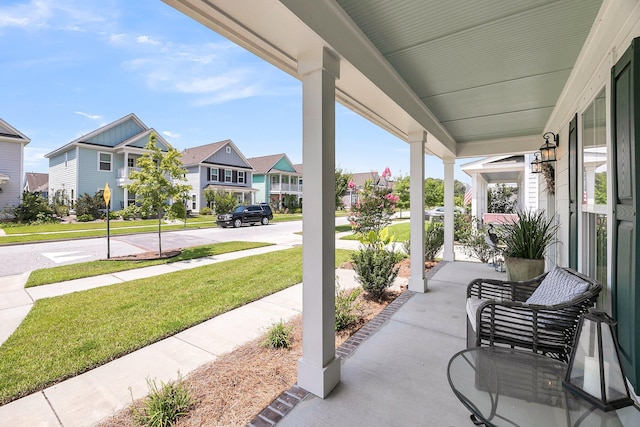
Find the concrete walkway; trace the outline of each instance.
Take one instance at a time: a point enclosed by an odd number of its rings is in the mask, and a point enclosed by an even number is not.
[[[148,393],[147,378],[165,382],[175,380],[179,373],[184,376],[201,365],[215,360],[218,356],[262,335],[268,326],[281,320],[287,321],[302,311],[302,284],[298,284],[284,290],[224,314],[92,370],[0,407],[0,426],[22,427],[45,426],[67,427],[92,425],[109,416],[131,403],[131,398],[142,398]],[[286,249],[292,246],[275,245],[198,259],[126,271],[94,277],[24,289],[28,274],[0,278],[0,342],[5,341],[27,314],[36,300],[191,268],[243,257]],[[358,286],[352,270],[338,269],[336,273],[338,282],[343,289]],[[346,249],[357,249],[358,241],[338,241],[337,246]],[[406,284],[406,279],[397,279],[395,287]]]

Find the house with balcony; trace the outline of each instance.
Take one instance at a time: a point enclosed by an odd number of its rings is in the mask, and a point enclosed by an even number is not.
[[[20,204],[22,191],[24,148],[30,142],[29,138],[5,121],[0,118],[0,210],[9,207],[14,207]]]
[[[135,202],[135,195],[127,190],[125,186],[130,183],[129,173],[137,170],[137,159],[142,156],[145,147],[152,132],[156,133],[156,145],[165,152],[171,145],[152,128],[147,127],[135,114],[130,114],[78,138],[45,155],[49,160],[49,199],[60,197],[73,206],[79,197],[86,193],[92,195],[101,190],[108,184],[111,190],[111,209],[118,210]]]
[[[333,349],[334,271],[333,211],[336,131],[335,106],[336,101],[398,137],[398,145],[408,144],[411,188],[411,271],[409,290],[422,294],[429,288],[423,267],[425,155],[436,156],[443,161],[445,186],[445,239],[443,260],[453,262],[454,167],[455,159],[534,154],[550,143],[555,157],[544,157],[544,173],[538,183],[538,207],[559,223],[559,246],[546,256],[547,270],[556,265],[570,267],[601,281],[606,286],[598,305],[615,319],[626,376],[636,393],[640,393],[640,227],[638,221],[640,206],[640,119],[640,2],[609,0],[572,0],[517,2],[390,2],[383,0],[319,0],[311,3],[288,0],[229,2],[218,0],[163,0],[170,5],[298,79],[302,85],[303,158],[307,159],[304,172],[306,209],[304,222],[303,273],[304,350],[298,366],[298,386],[324,398],[340,383],[342,368],[353,378],[348,363],[343,368]],[[424,357],[403,353],[404,357]]]
[[[221,190],[225,192],[234,194],[239,204],[248,204],[255,203],[255,195],[258,189],[252,188],[252,177],[255,170],[248,160],[231,140],[225,140],[183,150],[181,154],[181,159],[188,172],[186,176],[188,184],[192,187],[188,209],[196,212],[205,207],[213,207],[207,200],[204,192]]]
[[[290,160],[286,154],[278,154],[249,158],[248,160],[255,170],[253,177],[253,186],[256,190],[256,203],[267,203],[276,208],[295,208],[300,207],[303,193],[302,174]]]

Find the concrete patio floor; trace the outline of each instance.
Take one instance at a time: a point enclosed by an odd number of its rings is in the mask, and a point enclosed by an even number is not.
[[[415,294],[375,333],[362,343],[342,364],[342,381],[324,400],[311,395],[302,401],[279,422],[278,426],[418,426],[472,426],[468,412],[450,390],[446,372],[449,359],[456,353],[466,347],[466,327],[465,298],[466,286],[472,279],[480,277],[506,279],[506,273],[497,272],[487,264],[468,262],[450,262],[440,268],[428,282],[429,290],[426,294]]]

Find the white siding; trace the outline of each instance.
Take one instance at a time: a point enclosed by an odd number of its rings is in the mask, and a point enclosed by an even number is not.
[[[22,186],[22,180],[24,175],[22,169],[22,160],[23,146],[21,143],[0,141],[0,172],[10,177],[9,181],[0,185],[2,189],[2,193],[0,193],[0,210],[8,206],[17,206],[20,202]]]
[[[77,167],[76,150],[74,146],[68,151],[57,156],[49,159],[49,199],[52,200],[57,190],[64,190],[67,197],[71,198],[71,190],[73,190],[73,202],[77,200],[78,193],[77,186]]]

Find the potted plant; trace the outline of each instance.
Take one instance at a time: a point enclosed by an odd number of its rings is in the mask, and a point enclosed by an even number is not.
[[[544,256],[548,247],[555,243],[558,225],[554,223],[554,218],[547,219],[544,210],[535,211],[527,210],[517,212],[517,221],[505,225],[501,237],[505,248],[504,253],[508,280],[516,281],[527,280],[538,276],[544,272],[545,263]]]

